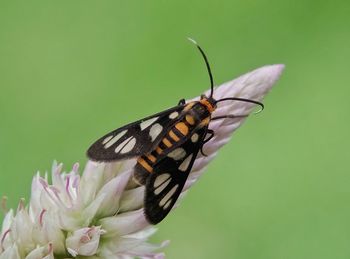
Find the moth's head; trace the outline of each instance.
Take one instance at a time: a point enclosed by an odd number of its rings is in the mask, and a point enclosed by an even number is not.
[[[216,105],[217,101],[212,97],[207,97],[207,96],[203,94],[204,95],[201,95],[200,103],[205,106],[206,106],[207,110],[211,113],[215,110],[217,106]]]

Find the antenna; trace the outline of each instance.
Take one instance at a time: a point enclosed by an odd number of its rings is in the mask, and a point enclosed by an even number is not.
[[[260,106],[260,110],[257,112],[255,113],[258,113],[262,111],[263,109],[264,111],[264,104],[258,101],[253,100],[244,98],[234,97],[230,97],[228,98],[223,98],[216,101],[216,103],[218,103],[224,101],[233,100],[238,101],[247,102],[259,105]]]
[[[213,77],[212,75],[210,66],[207,58],[204,52],[200,46],[198,45],[196,41],[191,38],[188,38],[188,40],[192,42],[192,43],[196,45],[196,46],[199,50],[201,52],[202,56],[204,59],[208,72],[210,79],[211,86],[210,86],[211,88],[210,97],[213,97],[214,85]]]

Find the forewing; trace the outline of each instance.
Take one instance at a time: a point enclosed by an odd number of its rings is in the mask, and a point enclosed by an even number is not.
[[[95,161],[112,161],[126,159],[144,154],[152,151],[166,133],[168,128],[178,120],[185,105],[179,105],[164,111],[129,124],[111,132],[102,137],[89,147],[87,153],[88,158]]]
[[[164,219],[174,205],[180,194],[191,170],[194,162],[201,147],[208,128],[204,127],[194,132],[182,145],[178,147],[154,165],[153,171],[147,179],[145,189],[145,201],[144,205],[145,215],[148,221],[153,224],[157,224]]]

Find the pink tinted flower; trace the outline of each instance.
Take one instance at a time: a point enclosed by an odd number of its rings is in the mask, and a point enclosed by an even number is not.
[[[16,212],[9,210],[6,214],[2,226],[0,238],[0,259],[15,259],[19,258],[34,259],[41,258],[50,259],[55,257],[64,258],[164,258],[164,253],[154,252],[167,245],[167,241],[160,244],[148,244],[148,239],[156,231],[155,227],[149,224],[146,220],[143,213],[143,197],[144,187],[137,186],[130,181],[135,163],[135,159],[111,163],[98,163],[89,161],[80,176],[78,163],[74,165],[70,172],[62,172],[62,164],[54,163],[51,172],[53,182],[49,183],[47,174],[41,177],[39,173],[33,178],[30,202],[26,208],[22,200]],[[224,84],[216,88],[214,92],[214,98],[218,99],[226,97],[240,97],[260,101],[278,79],[284,67],[283,65],[273,65],[262,67]],[[245,117],[238,117],[212,121],[209,128],[215,130],[215,137],[205,144],[204,151],[208,156],[198,155],[183,191],[186,192],[198,179],[207,165],[215,156],[220,148],[229,141],[231,134],[245,121]],[[255,105],[250,103],[233,101],[219,103],[213,116],[220,116],[228,114],[242,115],[251,113]]]

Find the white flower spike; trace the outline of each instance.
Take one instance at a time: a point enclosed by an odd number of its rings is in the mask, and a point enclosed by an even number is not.
[[[135,186],[130,180],[136,160],[132,159],[119,162],[105,163],[88,162],[81,177],[79,173],[79,167],[76,163],[69,173],[62,172],[62,164],[54,163],[52,169],[52,181],[51,185],[46,174],[42,177],[39,173],[33,178],[30,202],[26,208],[22,200],[15,214],[12,209],[7,212],[3,221],[0,239],[0,259],[83,258],[89,259],[108,258],[164,258],[164,253],[154,252],[167,245],[168,241],[158,245],[148,243],[148,238],[157,230],[147,222],[143,213],[143,202],[144,186]],[[284,69],[284,65],[271,65],[262,67],[224,84],[216,88],[214,92],[214,98],[236,97],[245,98],[261,101],[277,80]],[[203,147],[207,157],[198,154],[197,158],[182,193],[187,191],[198,179],[207,165],[215,156],[220,148],[229,141],[231,134],[244,122],[245,117],[212,121],[209,128],[215,131],[215,136]],[[250,114],[255,106],[251,103],[233,101],[220,103],[213,115],[218,116],[229,114]]]

